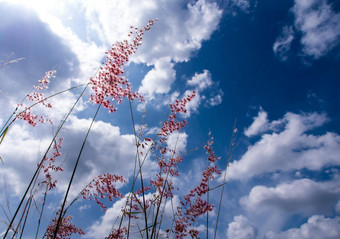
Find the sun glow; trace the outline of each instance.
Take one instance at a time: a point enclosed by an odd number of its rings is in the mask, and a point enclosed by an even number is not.
[[[37,12],[39,14],[45,13],[49,11],[53,8],[54,2],[54,1],[36,0],[5,0],[5,1],[21,5],[25,7],[30,8]]]

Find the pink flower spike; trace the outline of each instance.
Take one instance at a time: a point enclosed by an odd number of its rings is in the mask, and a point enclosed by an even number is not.
[[[150,29],[151,25],[153,25],[153,20],[145,26],[145,30],[131,27],[131,31],[128,35],[129,38],[134,35],[130,42],[126,40],[113,44],[111,49],[105,52],[106,56],[106,62],[100,69],[96,77],[90,79],[94,93],[91,94],[90,99],[94,104],[99,104],[108,109],[110,113],[116,111],[116,107],[112,104],[115,100],[119,105],[125,97],[126,98],[132,101],[138,98],[143,99],[141,95],[137,92],[132,92],[131,85],[129,82],[124,76],[124,66],[129,61],[129,57],[136,52],[137,49],[141,44],[144,32]]]

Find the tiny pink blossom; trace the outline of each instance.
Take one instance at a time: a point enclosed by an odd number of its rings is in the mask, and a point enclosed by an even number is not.
[[[90,199],[90,200],[94,199],[97,203],[99,205],[100,205],[103,210],[106,211],[106,207],[100,199],[104,199],[106,195],[109,200],[109,201],[113,201],[113,198],[118,198],[118,197],[122,198],[124,197],[116,188],[114,184],[114,183],[119,182],[124,183],[127,181],[121,176],[113,175],[108,173],[107,174],[103,174],[96,177],[82,190],[81,194],[84,199]]]
[[[111,112],[115,112],[117,109],[112,102],[115,101],[119,104],[122,102],[123,98],[127,98],[132,101],[138,98],[143,102],[143,97],[137,92],[132,91],[130,82],[124,77],[124,66],[129,61],[129,57],[136,52],[137,49],[141,44],[143,38],[144,32],[150,29],[154,22],[150,21],[143,30],[131,27],[129,35],[129,37],[135,36],[130,42],[127,40],[113,44],[111,49],[105,52],[106,56],[106,61],[104,66],[100,67],[98,74],[95,78],[90,78],[90,82],[92,86],[93,94],[91,94],[90,99],[94,104],[100,104]]]
[[[74,234],[84,235],[85,233],[81,228],[77,228],[71,221],[72,220],[72,216],[67,216],[62,218],[57,234],[55,238],[60,239],[70,239],[73,233]],[[47,239],[51,239],[54,238],[54,233],[58,220],[58,216],[60,212],[60,210],[57,214],[57,217],[53,219],[51,224],[48,227],[45,235]]]

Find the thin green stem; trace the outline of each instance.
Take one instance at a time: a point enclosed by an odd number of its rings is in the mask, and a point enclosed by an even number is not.
[[[137,151],[137,155],[139,166],[139,171],[140,175],[142,192],[143,202],[143,207],[145,208],[142,208],[144,212],[145,223],[146,233],[146,237],[147,239],[149,238],[148,233],[148,222],[147,218],[146,207],[145,196],[143,179],[142,172],[142,167],[139,154],[139,148],[137,136],[135,127],[135,123],[132,109],[131,100],[129,100],[129,104],[131,116],[133,127],[135,139],[136,147]]]
[[[3,238],[6,238],[7,235],[24,201],[30,188],[35,180],[36,177],[41,168],[41,166],[47,155],[55,140],[69,116],[88,87],[89,83],[86,85],[81,93],[64,119],[58,128],[52,140],[40,162],[28,186],[27,187],[25,192],[13,216],[11,222],[10,222],[6,231]]]
[[[28,107],[24,110],[17,114],[18,115],[22,114],[24,112],[29,109],[30,109],[36,105],[50,98],[54,97],[58,95],[69,91],[80,87],[85,85],[86,87],[84,88],[88,88],[87,87],[89,83],[85,84],[83,84],[75,86],[70,88],[56,93],[44,98],[44,99],[41,100],[36,102]],[[18,107],[17,106],[15,110],[5,123],[0,131],[0,137],[2,137],[4,133],[4,129],[12,125],[17,118],[16,116],[11,122],[10,120],[14,114],[15,116],[17,109],[18,111]],[[9,122],[11,123],[8,123]]]
[[[16,235],[19,229],[21,223],[26,213],[27,208],[29,204],[29,202],[31,198],[29,198],[25,205],[24,209],[18,224],[15,230],[13,230],[14,234],[13,232],[12,239],[15,238]]]
[[[43,214],[44,208],[46,201],[47,194],[48,188],[48,184],[46,184],[46,189],[44,193],[43,203],[42,206],[39,217],[38,222],[36,234],[35,239],[37,239],[39,232],[41,221],[42,216]]]
[[[231,158],[231,153],[232,147],[234,144],[235,139],[235,135],[237,131],[236,128],[236,124],[237,120],[235,119],[233,127],[233,130],[227,153],[226,167],[225,170],[224,175],[221,192],[219,203],[218,211],[216,221],[214,236],[214,239],[216,239],[216,237],[220,212],[222,201],[224,190],[226,182],[226,178],[228,165]]]
[[[21,232],[20,236],[19,238],[21,239],[25,228],[26,224],[30,209],[32,201],[32,198],[30,198],[28,207],[25,217]]]
[[[130,207],[129,211],[130,215],[129,214],[128,224],[127,239],[129,239],[130,228],[131,222],[131,218],[130,214],[131,216],[132,206],[132,198],[131,196],[130,203]],[[137,162],[137,158],[136,156],[134,167],[134,171],[133,175],[137,174],[136,173]],[[127,203],[133,190],[134,182],[132,185],[131,191],[128,198],[127,199]],[[122,222],[123,221],[122,219],[119,226],[119,230],[121,228]],[[122,218],[123,220],[123,216],[122,214]]]
[[[159,212],[162,200],[163,200],[163,196],[165,189],[166,183],[168,179],[168,177],[170,173],[171,167],[170,167],[167,172],[164,183],[161,193],[160,197],[160,201],[158,205],[157,206],[157,210],[155,218],[154,223],[152,230],[151,239],[154,234],[156,237],[156,226]],[[172,157],[176,156],[175,155],[176,150],[180,132],[178,130],[178,133]]]
[[[60,224],[63,217],[63,215],[64,209],[70,188],[73,181],[74,176],[81,156],[86,142],[91,129],[99,111],[101,104],[99,104],[96,111],[94,116],[89,127],[82,145],[75,165],[73,169],[73,170],[68,186],[63,202],[60,212],[56,227],[54,232],[53,239],[55,239],[57,235]]]
[[[206,223],[207,230],[206,231],[206,238],[208,239],[209,237],[209,210],[207,210]],[[209,178],[207,183],[208,183],[207,199],[207,204],[209,207],[209,183],[210,179]]]

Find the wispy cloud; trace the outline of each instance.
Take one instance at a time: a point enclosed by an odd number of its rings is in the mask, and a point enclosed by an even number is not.
[[[250,0],[231,0],[232,4],[233,4],[238,7],[242,10],[246,12],[249,10],[250,6]]]
[[[191,79],[187,81],[187,85],[195,87],[197,91],[201,91],[211,86],[213,83],[211,76],[211,73],[207,70],[206,69],[201,73],[195,73],[195,74]]]
[[[340,14],[333,11],[331,4],[324,0],[295,0],[294,6],[290,9],[295,18],[293,24],[284,26],[281,33],[278,37],[273,45],[273,51],[278,56],[281,61],[286,61],[288,58],[288,53],[291,47],[291,43],[296,37],[296,33],[301,33],[300,42],[301,46],[302,56],[308,56],[317,59],[323,56],[336,47],[340,41]]]
[[[333,11],[331,5],[324,0],[312,0],[308,1],[304,0],[296,0],[292,11],[295,15],[295,26],[298,30],[302,32],[302,36],[300,42],[302,45],[302,50],[305,55],[311,56],[317,59],[324,55],[336,46],[340,41],[340,14]]]
[[[278,56],[281,61],[286,61],[288,58],[288,51],[290,50],[291,44],[294,39],[294,32],[292,26],[286,26],[284,27],[283,27],[281,35],[277,38],[273,46],[273,50],[276,55]]]

